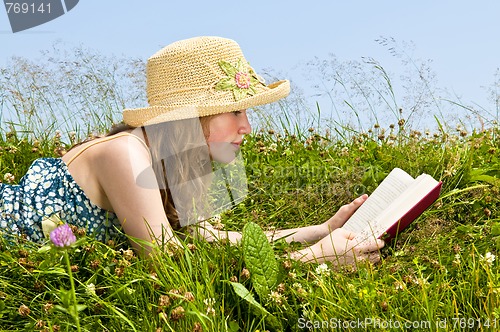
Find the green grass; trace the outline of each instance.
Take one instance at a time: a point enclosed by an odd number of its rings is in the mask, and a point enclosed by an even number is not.
[[[243,148],[250,194],[244,201],[221,217],[226,229],[242,231],[246,225],[258,225],[263,229],[303,226],[322,223],[341,207],[363,193],[371,193],[390,170],[397,166],[416,176],[424,172],[443,182],[442,197],[382,251],[382,262],[335,269],[330,265],[306,264],[288,260],[286,254],[301,246],[280,241],[259,252],[251,252],[249,243],[259,238],[257,230],[244,235],[251,240],[240,246],[187,239],[183,250],[168,249],[150,260],[138,259],[115,243],[100,243],[83,234],[68,253],[75,283],[79,325],[83,331],[257,331],[335,330],[495,331],[500,329],[499,262],[490,258],[500,251],[500,216],[499,211],[500,175],[498,114],[483,109],[491,119],[479,118],[481,130],[466,132],[463,128],[451,129],[455,125],[440,119],[435,133],[412,127],[419,123],[417,116],[432,113],[440,118],[449,107],[455,116],[465,110],[478,115],[472,108],[453,102],[444,108],[435,97],[432,71],[426,66],[408,73],[415,78],[404,97],[394,95],[392,77],[377,63],[370,60],[367,67],[348,63],[342,66],[312,65],[317,70],[310,73],[326,83],[332,78],[339,85],[325,88],[332,101],[332,112],[339,117],[325,124],[319,106],[315,112],[308,111],[301,94],[295,94],[255,114],[257,132],[246,139]],[[144,106],[144,62],[138,60],[106,58],[90,51],[79,49],[67,51],[57,47],[37,63],[15,57],[8,68],[0,68],[0,181],[16,184],[35,158],[61,155],[74,141],[110,126],[120,115],[122,108]],[[62,252],[41,245],[0,237],[0,331],[73,331],[77,329],[67,266]],[[364,123],[367,117],[378,123],[387,120],[387,113],[395,122],[387,128]],[[396,101],[406,99],[411,101],[402,111]],[[348,127],[350,122],[357,124],[365,130]]]
[[[392,168],[400,167],[415,175],[425,172],[444,182],[441,198],[402,234],[383,249],[381,262],[337,269],[287,260],[283,254],[299,246],[278,242],[272,244],[279,269],[276,283],[268,296],[260,298],[247,274],[243,248],[223,243],[211,244],[190,239],[184,250],[166,251],[153,261],[130,257],[113,243],[102,244],[86,236],[80,236],[79,245],[69,250],[78,303],[86,307],[77,314],[83,331],[228,331],[299,330],[308,328],[357,330],[383,329],[396,331],[403,327],[420,327],[413,330],[454,331],[462,329],[494,331],[494,323],[500,325],[498,261],[487,262],[487,251],[495,255],[500,247],[499,192],[498,127],[470,134],[408,132],[402,127],[381,137],[379,128],[342,140],[312,129],[301,136],[260,132],[248,138],[243,147],[249,181],[250,196],[235,208],[221,217],[226,229],[241,231],[246,223],[254,222],[264,229],[301,226],[323,222],[341,206],[362,193],[371,191]],[[67,313],[69,281],[62,253],[40,250],[41,246],[26,242],[1,240],[0,247],[0,325],[1,331],[74,331],[76,321]],[[57,138],[35,143],[21,135],[5,133],[0,142],[0,175],[11,173],[16,183],[34,158],[56,155],[59,148],[66,146]],[[229,281],[241,283],[268,314],[235,292]]]

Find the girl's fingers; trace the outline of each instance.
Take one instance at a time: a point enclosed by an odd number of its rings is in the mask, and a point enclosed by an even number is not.
[[[369,195],[363,194],[351,202],[351,203],[343,205],[338,211],[335,216],[343,219],[347,219],[365,202]]]
[[[365,252],[373,252],[377,251],[385,246],[385,242],[382,240],[378,239],[375,241],[371,241],[361,245],[359,248],[360,251]]]
[[[368,255],[368,259],[373,263],[376,263],[380,261],[380,254],[378,253],[371,253]]]

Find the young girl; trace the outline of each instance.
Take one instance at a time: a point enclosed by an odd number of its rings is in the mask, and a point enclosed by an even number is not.
[[[77,145],[61,158],[43,158],[35,161],[17,186],[0,184],[0,230],[7,234],[24,235],[28,240],[42,241],[56,224],[62,221],[85,229],[87,233],[103,241],[112,238],[124,239],[124,232],[136,249],[149,251],[148,243],[159,241],[177,241],[173,231],[185,227],[194,235],[203,237],[210,241],[226,238],[235,243],[242,237],[239,232],[218,231],[206,219],[226,204],[227,200],[219,200],[208,194],[211,184],[217,183],[217,173],[229,184],[231,200],[242,192],[241,171],[224,170],[225,166],[237,164],[239,147],[245,135],[252,132],[245,109],[276,101],[288,95],[290,87],[286,80],[266,85],[248,64],[238,44],[231,40],[217,37],[198,37],[176,42],[162,49],[147,60],[147,83],[148,107],[123,110],[123,125],[114,129],[106,136]],[[323,224],[272,232],[268,234],[270,240],[279,238],[313,244],[291,255],[295,259],[320,262],[328,260],[344,264],[352,263],[357,259],[379,260],[378,249],[385,245],[381,240],[359,244],[354,239],[354,235],[340,228],[350,216],[368,197],[364,195],[343,207],[331,218]],[[218,165],[220,173],[215,170],[214,163]]]

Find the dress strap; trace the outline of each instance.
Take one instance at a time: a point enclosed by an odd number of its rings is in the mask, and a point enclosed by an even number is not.
[[[149,150],[150,143],[145,129],[143,125],[141,128],[143,134],[144,140],[145,138],[145,143]]]
[[[66,164],[68,166],[79,156],[88,149],[93,146],[97,144],[105,142],[121,137],[126,136],[130,136],[135,138],[140,141],[142,145],[146,148],[149,154],[149,155],[151,159],[151,154],[148,146],[142,139],[137,136],[127,132],[123,132],[110,136],[99,139],[101,140],[96,140],[92,142],[83,148],[70,158]]]

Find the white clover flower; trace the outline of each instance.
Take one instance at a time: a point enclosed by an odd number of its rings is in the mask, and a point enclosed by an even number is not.
[[[207,315],[214,316],[215,316],[215,309],[211,307],[207,307]]]
[[[203,301],[205,305],[210,306],[215,304],[216,300],[213,298],[206,298],[208,299],[204,299]]]
[[[490,252],[487,252],[484,256],[480,255],[480,261],[489,266],[491,266],[495,260],[495,255]]]
[[[86,293],[89,295],[96,295],[95,290],[95,285],[92,283],[91,283],[86,286]]]
[[[427,278],[421,277],[420,278],[416,278],[414,281],[417,285],[422,286],[428,285],[430,284],[428,280],[428,276]]]
[[[209,219],[213,227],[217,230],[222,230],[224,227],[225,225],[220,221],[222,220],[221,215],[218,214]]]
[[[15,178],[13,174],[9,173],[5,173],[4,176],[4,181],[8,183],[11,183],[15,181]]]
[[[286,297],[284,296],[280,293],[276,291],[271,291],[271,294],[270,292],[269,297],[271,300],[272,301],[278,305],[282,305],[285,300],[286,302]]]
[[[319,265],[318,265],[315,270],[316,275],[321,276],[329,276],[330,274],[330,270],[327,264],[323,263]]]
[[[207,306],[206,313],[208,315],[215,316],[215,309],[212,307],[214,306],[216,301],[215,300],[214,298],[208,298],[203,300],[204,304]]]
[[[123,256],[126,260],[130,260],[134,257],[134,253],[133,250],[129,249],[125,250],[123,248],[121,249],[120,250]]]
[[[212,221],[210,222],[219,223],[221,222],[221,216],[222,215],[218,214],[214,216],[210,219]]]
[[[461,261],[461,257],[460,254],[456,253],[454,258],[453,263],[457,265],[460,265]]]
[[[405,284],[401,281],[395,281],[394,284],[395,290],[404,290],[405,286]]]
[[[301,305],[302,309],[302,318],[309,320],[313,318],[312,312],[311,311],[307,304],[303,304],[305,305]]]

